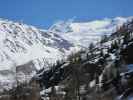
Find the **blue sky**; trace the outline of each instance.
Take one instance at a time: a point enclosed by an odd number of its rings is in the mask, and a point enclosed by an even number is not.
[[[33,25],[37,26],[41,28],[47,28],[54,23],[59,20],[66,20],[75,17],[75,20],[78,21],[85,21],[89,20],[102,19],[106,17],[110,18],[118,16],[132,16],[133,14],[133,0],[0,0],[0,17],[3,18],[4,18],[17,21],[23,20],[24,23]]]

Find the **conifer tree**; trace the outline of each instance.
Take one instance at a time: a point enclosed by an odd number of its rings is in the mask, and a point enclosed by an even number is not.
[[[95,44],[91,43],[90,42],[89,49],[91,55],[89,56],[93,57],[95,55],[93,53],[94,45]]]
[[[126,43],[127,45],[129,38],[130,40],[130,36],[129,33],[125,33],[124,36],[123,40],[125,45]]]

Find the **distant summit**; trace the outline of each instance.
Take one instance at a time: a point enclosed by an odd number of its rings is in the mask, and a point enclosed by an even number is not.
[[[92,42],[93,42],[97,43],[95,42],[99,41],[100,37],[104,34],[109,35],[111,35],[109,34],[115,32],[117,28],[121,26],[122,24],[127,22],[133,18],[131,17],[126,18],[122,17],[117,17],[112,19],[106,18],[102,20],[97,20],[86,22],[74,22],[74,20],[62,21],[60,21],[56,23],[49,28],[49,31],[54,32],[58,34],[64,38],[65,39],[69,41],[77,46],[77,45],[81,45],[86,47],[87,46]]]

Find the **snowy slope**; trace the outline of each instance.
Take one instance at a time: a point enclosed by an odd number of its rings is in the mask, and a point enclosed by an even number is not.
[[[7,89],[13,85],[13,84],[10,83],[15,83],[16,76],[16,70],[17,68],[19,73],[17,72],[22,75],[27,73],[26,70],[28,71],[29,69],[35,69],[33,70],[34,71],[30,70],[29,76],[33,74],[35,70],[37,70],[43,67],[48,68],[48,65],[55,62],[56,60],[61,59],[63,58],[66,51],[69,51],[70,48],[74,46],[66,40],[59,36],[58,34],[54,33],[55,34],[46,31],[48,30],[43,30],[35,28],[37,27],[26,25],[26,24],[14,22],[2,19],[0,19],[0,88],[4,87],[4,85]],[[26,64],[26,63],[35,68],[30,68],[29,66],[22,64]],[[19,69],[24,70],[22,71],[21,72]],[[24,66],[19,66],[22,65]]]
[[[3,67],[4,69],[6,65],[4,64],[9,64],[6,62],[15,62],[16,65],[20,65],[32,60],[40,58],[45,57],[45,59],[50,59],[49,61],[60,58],[61,54],[64,54],[62,53],[66,51],[64,50],[70,50],[68,49],[73,45],[59,36],[60,35],[49,33],[45,30],[40,30],[32,26],[30,26],[20,23],[15,23],[10,21],[4,20],[0,20],[0,62],[1,66],[5,66]]]
[[[115,31],[117,27],[121,25],[129,20],[129,18],[122,18],[118,17],[120,18],[110,19],[99,20],[88,22],[80,22],[80,23],[70,20],[66,22],[63,21],[53,25],[49,30],[45,30],[39,29],[33,26],[28,25],[18,22],[14,22],[2,19],[0,19],[0,88],[4,88],[8,89],[12,87],[12,85],[16,85],[16,73],[16,69],[18,69],[17,76],[18,74],[19,79],[23,79],[19,81],[21,81],[24,79],[25,75],[28,75],[32,77],[36,70],[41,69],[39,68],[45,67],[45,69],[49,69],[48,65],[55,62],[56,60],[60,59],[65,58],[66,54],[67,56],[74,47],[76,51],[79,46],[83,46],[88,47],[89,43],[92,42],[97,42],[100,38],[101,35],[105,34],[109,34]]]
[[[61,21],[55,24],[51,27],[50,27],[49,31],[55,32],[62,36],[63,37],[67,40],[76,45],[76,46],[80,45],[78,46],[83,46],[87,47],[88,46],[90,42],[92,42],[96,43],[98,40],[99,42],[100,36],[104,34],[109,35],[117,30],[115,29],[117,28],[123,24],[124,23],[131,19],[129,16],[129,18],[117,17],[113,19],[107,19],[107,18],[102,20],[98,20],[87,22],[73,22],[73,20],[69,20],[65,22],[66,21]]]

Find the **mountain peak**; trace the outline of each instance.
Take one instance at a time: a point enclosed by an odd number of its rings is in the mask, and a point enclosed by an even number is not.
[[[93,41],[95,43],[100,40],[101,35],[106,34],[106,35],[110,35],[112,33],[116,31],[117,27],[119,27],[131,19],[131,17],[127,18],[121,17],[117,17],[112,19],[106,18],[102,20],[97,20],[85,22],[76,22],[72,20],[66,21],[62,21],[58,22],[52,26],[49,30],[54,32],[58,34],[64,38],[65,39],[76,45],[81,45],[86,47],[87,46]]]

